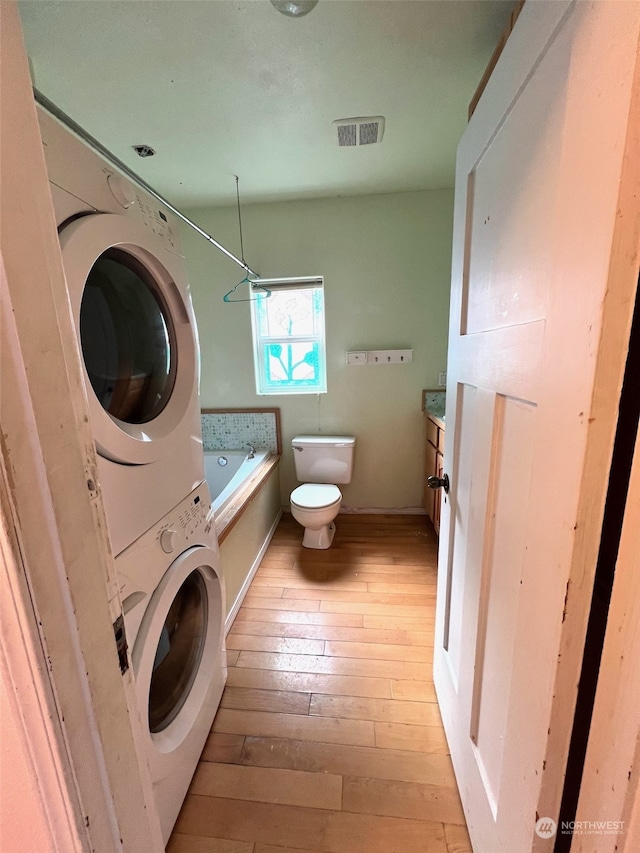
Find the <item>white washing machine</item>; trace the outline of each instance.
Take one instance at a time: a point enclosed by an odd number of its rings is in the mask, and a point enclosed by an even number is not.
[[[98,471],[114,555],[122,551],[205,479],[198,394],[199,374],[199,346],[176,217],[169,210],[118,173],[84,143],[40,108],[38,114],[59,234],[64,269],[83,362],[92,427],[98,454]]]
[[[176,820],[212,724],[226,682],[226,660],[224,638],[224,587],[207,484],[203,484],[116,558],[125,625],[142,725],[142,741],[139,752],[148,762],[165,845]]]

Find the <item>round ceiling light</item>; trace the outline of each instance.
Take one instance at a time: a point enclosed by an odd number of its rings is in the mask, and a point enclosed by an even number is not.
[[[151,146],[145,145],[133,145],[132,148],[140,157],[144,158],[153,156],[157,153]]]
[[[316,5],[319,0],[269,0],[278,11],[287,16],[296,18],[301,17],[309,13]]]

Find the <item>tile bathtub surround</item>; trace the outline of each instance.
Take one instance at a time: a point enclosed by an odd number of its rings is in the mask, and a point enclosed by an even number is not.
[[[201,414],[204,450],[242,450],[247,448],[248,444],[252,444],[259,449],[267,449],[274,453],[281,453],[279,409],[256,410],[252,409],[203,409]]]

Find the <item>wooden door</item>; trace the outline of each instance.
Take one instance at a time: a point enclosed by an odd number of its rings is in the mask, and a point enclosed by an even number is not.
[[[457,161],[445,466],[453,484],[442,504],[434,673],[438,697],[475,853],[521,853],[550,846],[535,830],[541,803],[550,809],[549,789],[557,789],[562,766],[550,778],[546,758],[551,722],[570,731],[573,705],[554,706],[560,651],[564,646],[563,624],[572,568],[597,540],[599,529],[577,530],[584,500],[598,507],[604,502],[607,470],[587,472],[595,380],[603,346],[629,332],[623,312],[603,330],[603,315],[640,23],[640,3],[534,2],[527,2],[461,143]],[[577,679],[577,667],[563,676]]]

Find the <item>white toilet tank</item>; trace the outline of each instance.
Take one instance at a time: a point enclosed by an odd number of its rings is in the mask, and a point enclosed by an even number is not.
[[[351,482],[354,452],[356,439],[352,436],[321,436],[299,435],[292,439],[296,472],[299,481],[309,483],[344,484]]]

